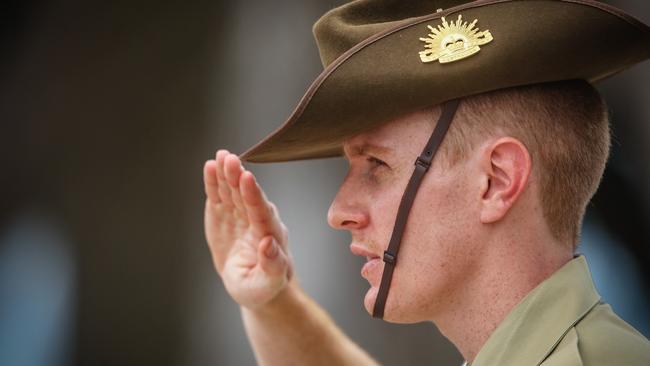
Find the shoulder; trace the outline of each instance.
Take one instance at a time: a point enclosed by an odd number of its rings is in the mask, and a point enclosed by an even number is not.
[[[615,365],[650,365],[650,342],[641,334],[615,314],[609,305],[600,302],[583,318],[568,331],[542,365],[546,366]]]
[[[581,354],[586,365],[610,365],[614,364],[627,365],[650,365],[650,342],[640,333],[614,313],[608,304],[601,303],[596,306],[584,319],[575,326],[578,335]]]

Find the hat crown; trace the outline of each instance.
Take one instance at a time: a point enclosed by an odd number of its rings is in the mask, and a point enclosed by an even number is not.
[[[507,0],[446,1],[426,0],[360,0],[346,4],[327,13],[313,27],[325,69],[313,82],[291,115],[282,126],[244,154],[243,159],[256,162],[283,161],[340,156],[344,140],[416,110],[454,99],[505,88],[564,80],[581,79],[593,82],[606,78],[650,57],[650,28],[623,11],[593,0],[541,0],[529,1]]]
[[[321,17],[315,24],[313,30],[323,66],[327,66],[349,49],[369,37],[386,29],[391,28],[404,21],[434,13],[439,9],[445,9],[469,2],[465,0],[440,0],[436,1],[398,0],[356,0],[331,10]]]

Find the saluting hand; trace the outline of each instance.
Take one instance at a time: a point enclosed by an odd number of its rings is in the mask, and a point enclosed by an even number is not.
[[[219,150],[216,155],[216,159],[207,161],[204,167],[204,179],[206,196],[205,215],[205,232],[215,267],[222,279],[226,289],[235,301],[244,307],[253,308],[269,303],[284,287],[292,276],[292,264],[287,246],[287,230],[280,220],[275,206],[268,201],[252,173],[244,169],[238,157],[224,150]]]

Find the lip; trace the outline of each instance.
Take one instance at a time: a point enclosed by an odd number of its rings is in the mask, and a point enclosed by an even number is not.
[[[381,278],[381,275],[383,264],[381,257],[365,248],[365,247],[359,244],[353,243],[350,247],[351,252],[355,255],[366,257],[367,262],[363,266],[361,270],[361,276],[367,280],[371,285],[371,286],[378,285]]]
[[[354,255],[366,257],[369,260],[380,258],[380,256],[366,249],[366,248],[361,245],[356,243],[352,243],[350,246],[350,250]]]

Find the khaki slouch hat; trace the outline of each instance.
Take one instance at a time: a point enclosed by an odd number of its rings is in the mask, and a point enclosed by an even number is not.
[[[242,155],[243,160],[254,162],[271,162],[330,157],[342,155],[341,145],[344,140],[407,113],[452,99],[513,86],[573,79],[583,79],[593,83],[625,69],[650,57],[650,27],[615,7],[591,0],[490,0],[468,1],[358,0],[334,9],[324,15],[314,26],[314,33],[325,69],[310,86],[291,115],[284,124]],[[429,61],[423,61],[427,49]]]

